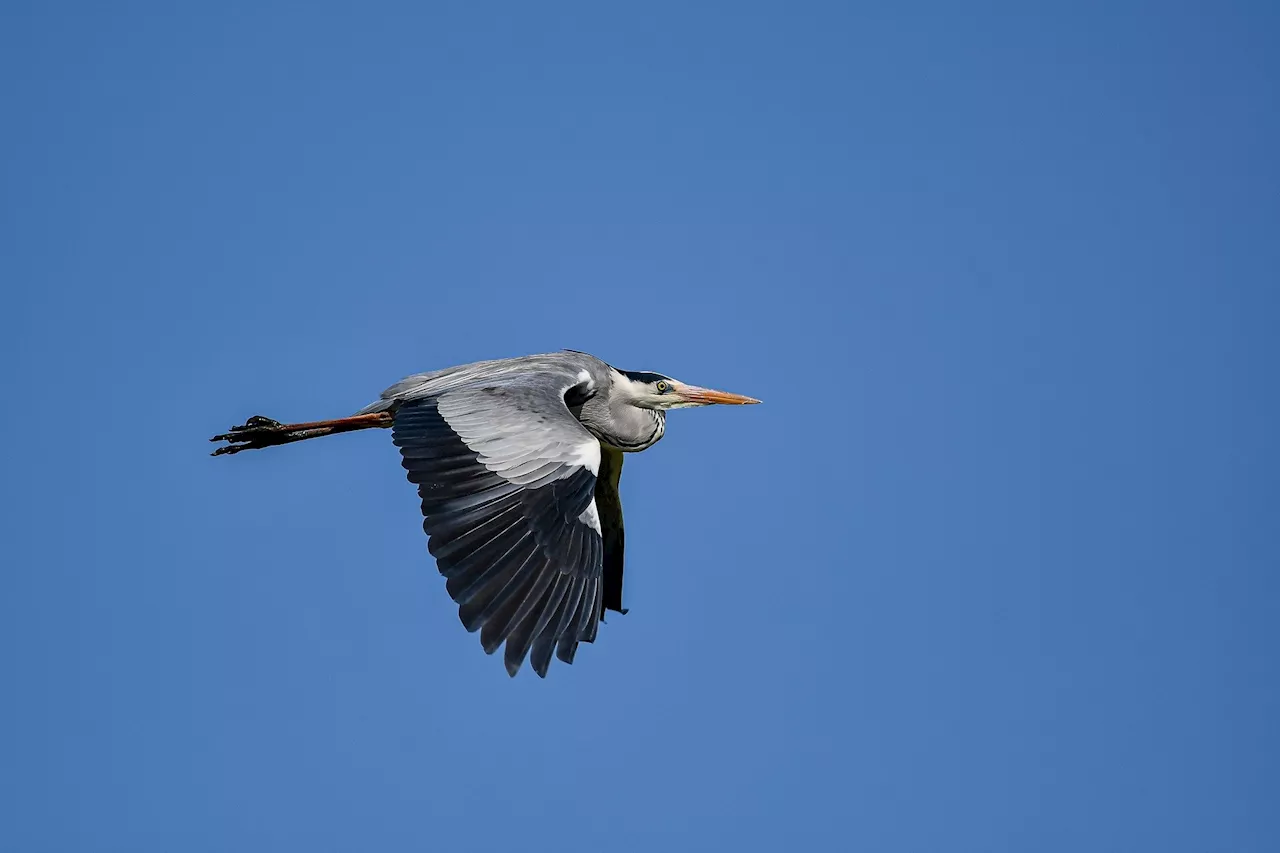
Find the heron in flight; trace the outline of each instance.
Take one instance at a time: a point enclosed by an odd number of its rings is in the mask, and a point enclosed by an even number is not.
[[[504,663],[514,677],[528,656],[537,675],[545,677],[552,655],[571,665],[580,642],[593,643],[606,611],[627,612],[622,605],[624,527],[618,488],[624,453],[644,451],[663,438],[667,410],[710,405],[759,403],[750,397],[689,385],[658,373],[619,370],[588,353],[568,351],[480,362],[407,377],[384,391],[379,400],[349,418],[286,425],[259,415],[211,440],[225,443],[213,452],[217,456],[369,428],[390,428],[409,480],[418,487],[428,546],[467,631],[479,631],[482,648],[491,655],[505,642]]]

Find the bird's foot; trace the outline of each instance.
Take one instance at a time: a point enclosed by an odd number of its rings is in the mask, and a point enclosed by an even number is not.
[[[284,424],[278,421],[262,416],[256,415],[250,417],[243,426],[231,428],[233,432],[251,429],[258,429],[267,428],[275,430],[279,430],[284,428]]]
[[[209,441],[224,441],[229,443],[213,451],[213,456],[237,453],[242,450],[263,448],[277,442],[271,441],[272,437],[277,439],[289,431],[285,424],[263,416],[256,415],[249,418],[243,425],[231,427],[227,433],[214,436]]]

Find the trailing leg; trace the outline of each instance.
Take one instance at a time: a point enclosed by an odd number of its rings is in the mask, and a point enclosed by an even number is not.
[[[253,416],[243,425],[231,428],[229,432],[212,437],[211,442],[224,441],[228,443],[212,452],[214,456],[232,454],[245,450],[258,449],[346,432],[375,428],[391,428],[393,415],[387,411],[330,420],[287,424],[261,416]]]

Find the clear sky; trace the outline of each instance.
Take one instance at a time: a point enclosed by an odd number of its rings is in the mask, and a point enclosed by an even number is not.
[[[870,851],[1275,851],[1280,840],[1278,329],[1280,318],[1280,7],[1267,3],[743,3],[67,4],[8,2],[0,14],[0,357],[4,366],[0,651],[0,849],[8,851]],[[215,461],[205,438],[256,413],[288,420],[348,415],[408,372],[563,348],[765,399],[761,407],[674,412],[662,444],[628,460],[622,486],[628,529],[627,617],[613,617],[573,666],[511,680],[462,628],[426,550],[414,492],[386,433],[364,433]]]

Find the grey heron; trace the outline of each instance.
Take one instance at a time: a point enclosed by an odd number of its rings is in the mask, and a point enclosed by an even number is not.
[[[545,678],[552,655],[572,664],[579,642],[593,643],[606,611],[627,613],[622,604],[624,532],[619,486],[624,453],[644,451],[663,438],[667,410],[716,404],[754,404],[754,398],[693,386],[658,373],[619,370],[589,354],[570,351],[486,361],[409,376],[385,390],[377,401],[349,417],[288,425],[258,415],[211,440],[225,443],[212,453],[217,456],[363,429],[389,428],[410,482],[417,486],[430,550],[466,630],[479,631],[482,648],[490,655],[505,643],[504,661],[508,674],[515,676],[528,656],[535,672]]]

